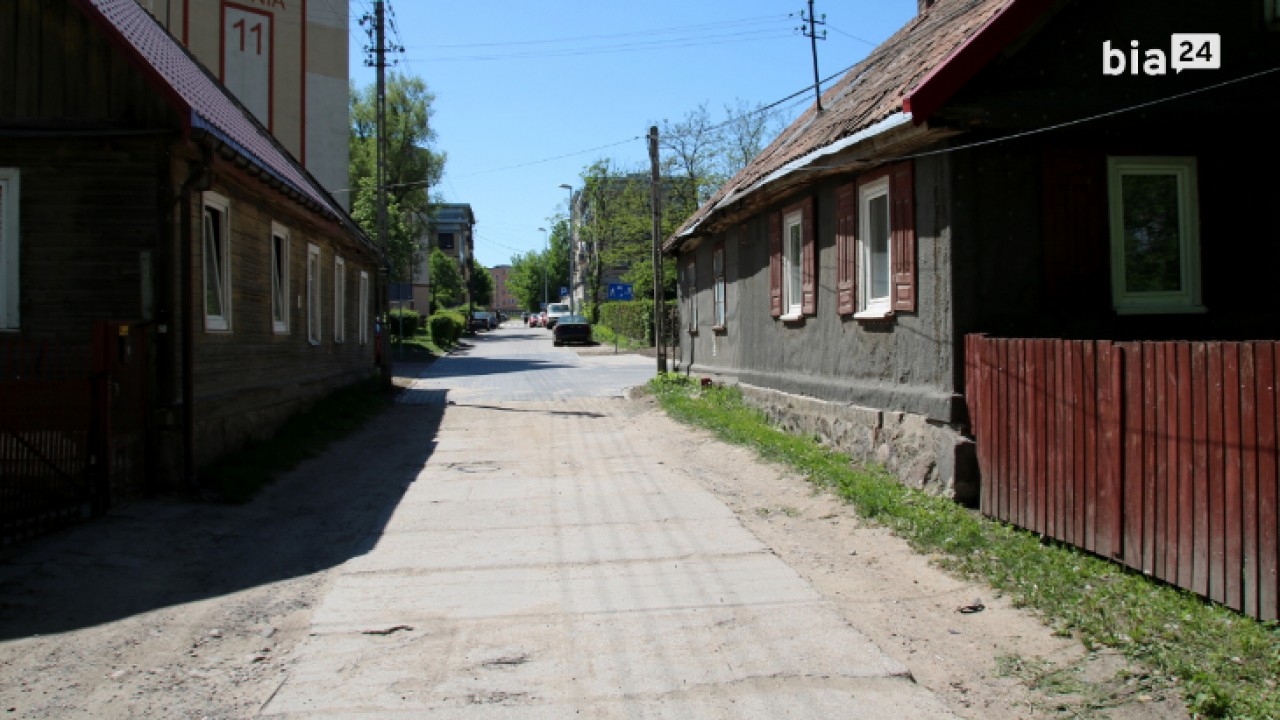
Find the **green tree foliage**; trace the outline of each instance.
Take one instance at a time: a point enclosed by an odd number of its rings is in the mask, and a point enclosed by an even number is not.
[[[429,258],[431,303],[433,308],[453,308],[463,301],[464,280],[457,261],[437,248],[432,248]]]
[[[495,280],[487,268],[475,262],[473,258],[469,258],[470,268],[470,281],[471,301],[474,305],[486,307],[492,304],[495,287]]]
[[[552,226],[552,231],[548,239],[549,247],[539,251],[530,251],[512,258],[507,284],[508,288],[522,309],[533,311],[539,310],[544,299],[544,286],[546,302],[555,302],[560,299],[559,288],[568,285],[568,255],[569,249],[567,224],[563,218],[558,218]]]
[[[445,153],[430,149],[436,135],[431,125],[433,95],[423,79],[392,73],[386,82],[386,132],[388,244],[387,251],[392,263],[392,279],[408,280],[411,269],[420,259],[421,251],[418,240],[424,233],[430,218],[429,188],[439,183],[446,158]],[[362,90],[350,89],[350,112],[351,122],[349,170],[355,194],[351,204],[353,217],[371,237],[377,237],[376,176],[377,141],[376,112],[376,85],[370,85]]]

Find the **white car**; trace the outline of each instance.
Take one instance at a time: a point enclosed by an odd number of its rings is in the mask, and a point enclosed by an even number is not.
[[[560,317],[571,314],[571,310],[569,304],[565,303],[552,303],[547,306],[545,327],[552,330]]]

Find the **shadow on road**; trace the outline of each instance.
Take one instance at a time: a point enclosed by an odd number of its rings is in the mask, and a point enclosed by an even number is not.
[[[603,413],[588,411],[562,411],[527,408],[508,407],[480,404],[471,404],[448,402],[449,407],[474,408],[504,412],[527,413],[560,416],[599,418],[606,417]]]
[[[461,376],[478,376],[577,367],[573,364],[549,360],[521,358],[503,358],[469,357],[465,356],[452,358],[450,362],[435,363],[422,377],[427,378],[437,378]]]
[[[328,569],[368,552],[379,541],[390,516],[433,452],[444,408],[440,405],[393,406],[351,436],[277,480],[248,505],[240,506],[216,505],[170,498],[133,503],[94,522],[9,549],[0,559],[0,641],[80,629],[167,607],[226,595]]]

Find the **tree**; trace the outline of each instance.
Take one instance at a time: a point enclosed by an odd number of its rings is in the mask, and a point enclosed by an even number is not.
[[[431,124],[433,96],[422,79],[392,73],[386,82],[386,143],[388,243],[387,251],[392,263],[392,280],[407,280],[410,270],[420,259],[421,250],[418,240],[424,233],[430,218],[429,187],[437,185],[442,175],[446,156],[429,148],[436,136]],[[368,235],[377,237],[376,176],[377,139],[376,114],[376,85],[371,85],[362,90],[350,89],[350,178],[356,194],[352,201],[353,217]]]
[[[686,114],[683,120],[673,123],[663,119],[659,135],[659,144],[662,151],[661,175],[673,179],[669,188],[668,201],[679,207],[688,208],[687,215],[712,196],[725,178],[717,171],[718,160],[723,154],[722,144],[723,136],[718,126],[713,125],[705,103]]]
[[[720,159],[721,166],[720,172],[726,180],[741,170],[765,148],[770,140],[781,132],[782,128],[776,113],[768,111],[760,104],[752,105],[741,99],[737,99],[734,105],[724,105],[727,120],[722,124],[721,136],[722,148]]]
[[[463,301],[463,285],[464,281],[456,260],[442,251],[438,248],[432,248],[429,258],[429,264],[431,281],[430,286],[432,309],[454,307]]]
[[[562,216],[551,222],[552,231],[548,240],[549,248],[539,251],[531,251],[511,258],[511,269],[508,274],[508,288],[522,308],[532,311],[540,309],[543,301],[555,302],[560,299],[559,289],[568,283],[568,232],[566,220]]]
[[[495,280],[487,268],[475,262],[473,258],[467,258],[470,265],[470,281],[471,301],[474,305],[483,306],[488,306],[492,303],[495,287]]]

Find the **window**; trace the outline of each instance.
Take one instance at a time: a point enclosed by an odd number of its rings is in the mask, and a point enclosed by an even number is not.
[[[910,162],[904,162],[864,176],[855,184],[837,189],[837,283],[837,311],[843,314],[852,314],[857,319],[886,319],[898,312],[914,312],[916,308],[914,201],[913,168]]]
[[[685,268],[685,278],[684,282],[685,290],[684,296],[686,301],[686,317],[688,321],[688,331],[696,334],[698,327],[697,291],[696,272],[696,261],[692,256]]]
[[[438,233],[438,245],[441,250],[453,250],[455,247],[454,233]]]
[[[367,272],[361,271],[359,277],[359,295],[358,299],[359,319],[358,323],[359,345],[366,345],[368,341],[369,295],[369,276]]]
[[[273,331],[278,334],[287,334],[289,330],[289,253],[290,237],[288,229],[274,222],[272,226],[270,250],[271,254],[271,281],[272,323]]]
[[[308,244],[307,273],[307,311],[308,339],[311,344],[318,344],[321,340],[321,279],[320,250],[316,245]]]
[[[802,213],[794,212],[784,218],[783,286],[784,316],[797,317],[801,316],[803,255]]]
[[[891,313],[890,275],[891,271],[890,243],[889,180],[887,176],[859,188],[859,254],[858,263],[862,269],[858,284],[861,289],[859,315],[884,317]]]
[[[20,194],[19,171],[15,168],[0,168],[0,330],[20,330],[19,301],[19,200]]]
[[[785,321],[799,320],[806,315],[813,315],[816,310],[816,254],[813,198],[808,198],[786,208],[772,218],[770,236],[770,279],[771,315]]]
[[[720,242],[715,245],[713,252],[714,296],[714,328],[723,330],[726,325],[726,287],[724,257],[724,243]]]
[[[346,290],[345,259],[336,256],[335,261],[334,284],[334,343],[345,343],[345,330],[346,308],[345,302]]]
[[[230,213],[228,199],[214,193],[204,192],[203,197],[204,208],[203,219],[203,277],[205,328],[212,331],[230,331],[231,325]]]
[[[1120,314],[1144,314],[1201,312],[1197,195],[1195,159],[1188,157],[1110,157],[1108,163],[1112,291],[1114,309]]]

